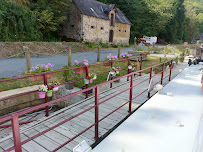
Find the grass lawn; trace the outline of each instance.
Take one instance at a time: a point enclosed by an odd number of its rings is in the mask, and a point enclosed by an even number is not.
[[[30,81],[29,78],[24,79],[14,80],[6,82],[1,82],[0,85],[0,92],[3,91],[9,90],[31,86],[39,84],[43,84],[43,81],[39,81],[35,82]],[[144,61],[143,60],[142,69],[161,63],[160,62],[160,57],[148,56],[148,59]],[[103,66],[103,64],[100,65],[92,66],[89,73],[95,73],[97,74],[109,71],[112,68],[109,66]],[[114,62],[113,66],[119,69],[124,68],[126,69],[120,71],[120,74],[123,75],[127,74],[128,68],[126,67],[128,67],[127,63],[124,63],[120,61],[115,63]],[[63,72],[58,72],[60,73],[55,73],[53,74],[53,78],[49,79],[48,78],[48,83],[50,83],[54,80],[58,80],[60,83],[64,83]],[[97,78],[91,85],[95,85],[106,81],[108,74],[101,74],[103,75],[98,75]],[[84,85],[84,80],[82,80],[75,82],[75,84],[76,87],[80,87]],[[72,76],[72,72],[70,72],[70,74],[68,78],[70,81],[73,80]],[[85,76],[85,74],[78,74],[79,79],[80,78],[84,78]],[[166,60],[170,58],[162,58],[162,62]],[[147,70],[143,72],[145,73],[149,73],[150,71],[151,70]],[[131,61],[131,63],[137,64],[136,63],[138,62]]]

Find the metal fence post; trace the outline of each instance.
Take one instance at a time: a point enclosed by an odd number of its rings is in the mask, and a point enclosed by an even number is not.
[[[130,86],[130,90],[129,103],[129,111],[127,112],[131,113],[132,100],[133,86],[133,76],[134,74],[131,75]]]
[[[149,84],[152,78],[152,75],[153,67],[151,67],[150,69],[150,73]],[[150,98],[150,89],[148,92],[148,98]]]
[[[22,152],[22,147],[20,134],[19,123],[18,116],[17,115],[13,115],[12,117],[11,124],[12,122],[12,127],[13,137],[15,149],[16,152]]]
[[[113,64],[112,60],[111,63],[111,69],[113,65]],[[112,88],[112,83],[110,83],[110,88]],[[112,78],[113,80],[112,75],[109,75],[112,77],[110,78],[112,81]]]
[[[170,68],[169,81],[171,81],[171,76],[172,70],[173,58],[171,61]]]
[[[87,69],[89,69],[87,65],[86,67],[86,76],[87,78],[89,74],[89,70]],[[86,91],[86,98],[88,98],[88,91]],[[85,88],[88,88],[88,84],[84,85],[87,87]]]
[[[99,136],[98,137],[99,131],[99,87],[96,87],[95,90],[95,140],[98,140]]]
[[[49,115],[49,107],[47,105],[45,108],[45,116],[48,117]],[[47,85],[47,77],[46,73],[42,76],[44,76],[44,85]],[[46,94],[45,99],[45,103],[49,102],[48,101],[48,98]]]
[[[130,64],[130,59],[128,59],[128,67]],[[128,69],[128,75],[130,72],[129,67]],[[129,75],[127,78],[127,81],[129,81]]]
[[[140,66],[140,70],[142,70],[142,65],[143,57],[141,55]],[[142,75],[140,71],[139,77],[140,76]]]
[[[163,77],[165,65],[165,63],[163,63],[162,68],[161,83],[162,86],[163,83]]]

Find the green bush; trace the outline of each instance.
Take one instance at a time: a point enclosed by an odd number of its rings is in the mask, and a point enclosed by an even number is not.
[[[42,38],[42,34],[37,30],[38,28],[39,23],[35,14],[28,9],[28,8],[21,6],[15,2],[14,1],[2,0],[0,2],[0,41],[32,41],[39,40]]]

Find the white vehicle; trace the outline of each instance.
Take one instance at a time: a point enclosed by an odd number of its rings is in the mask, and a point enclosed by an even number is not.
[[[148,44],[152,45],[154,44],[157,43],[157,37],[153,37],[143,36],[144,39],[146,39],[146,43],[150,43]]]

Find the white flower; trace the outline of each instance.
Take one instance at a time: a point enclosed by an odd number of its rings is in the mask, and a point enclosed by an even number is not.
[[[39,87],[39,92],[47,92],[48,88],[46,85],[43,85]]]

